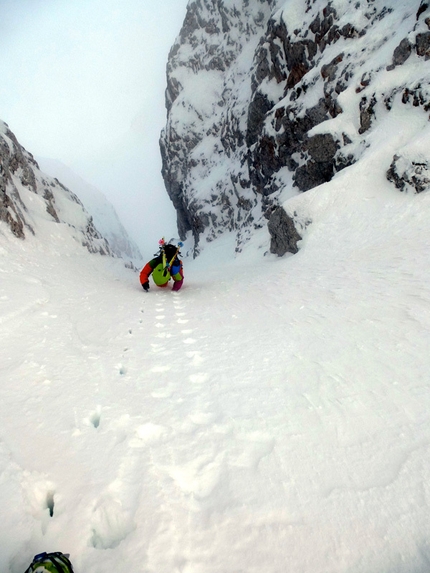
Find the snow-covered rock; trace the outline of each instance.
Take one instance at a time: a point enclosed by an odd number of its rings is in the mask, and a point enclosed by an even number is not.
[[[201,238],[211,240],[226,231],[236,231],[238,248],[255,229],[262,226],[273,210],[289,198],[327,182],[360,159],[384,121],[384,117],[400,106],[406,114],[420,108],[425,125],[430,107],[430,9],[427,2],[390,0],[358,1],[290,0],[286,1],[228,0],[222,2],[190,1],[182,30],[171,51],[167,69],[167,123],[160,140],[163,159],[163,174],[168,192],[178,213],[178,229],[183,238],[190,230],[197,245]],[[424,151],[425,158],[418,161],[420,167],[430,159],[430,152]],[[389,164],[380,167],[384,175],[391,169]]]
[[[160,143],[163,161],[163,175],[167,190],[177,212],[179,233],[182,238],[191,230],[196,244],[203,233],[209,241],[225,230],[238,229],[254,217],[252,211],[257,205],[255,193],[250,187],[248,171],[243,163],[246,148],[247,110],[251,96],[250,69],[252,59],[269,17],[279,2],[272,0],[262,3],[237,0],[231,0],[224,2],[189,2],[183,27],[170,53],[167,68],[168,83],[166,92],[167,124],[161,135]]]
[[[44,172],[51,174],[64,184],[76,194],[92,217],[95,225],[102,235],[106,238],[113,253],[119,257],[137,260],[141,260],[141,254],[136,244],[130,239],[113,206],[101,191],[87,182],[79,176],[71,169],[58,160],[46,158],[37,158],[38,163]]]
[[[24,239],[29,234],[37,236],[42,229],[46,230],[50,224],[59,225],[67,229],[66,233],[91,252],[104,255],[115,256],[119,254],[117,249],[111,247],[106,237],[101,232],[79,198],[58,180],[42,172],[33,156],[23,148],[5,123],[0,121],[0,219],[17,238]]]

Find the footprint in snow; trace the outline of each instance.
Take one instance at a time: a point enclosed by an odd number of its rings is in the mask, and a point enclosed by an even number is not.
[[[96,549],[112,549],[118,546],[136,527],[133,520],[133,516],[123,510],[121,502],[107,496],[106,498],[98,503],[93,512],[91,523],[91,531],[92,531],[90,543]]]
[[[171,366],[169,365],[157,365],[153,367],[152,367],[150,371],[153,373],[162,373],[171,370]]]
[[[45,477],[37,472],[33,472],[23,471],[20,480],[20,485],[27,502],[28,508],[32,515],[37,519],[42,520],[42,529],[44,534],[49,518],[54,516],[56,491],[53,483],[46,480]]]
[[[129,440],[126,454],[119,461],[115,466],[116,475],[114,480],[109,484],[94,503],[89,525],[89,544],[98,549],[114,549],[136,529],[135,513],[138,508],[142,485],[142,476],[147,469],[147,462],[146,457],[142,455],[141,448],[161,440],[168,428],[154,424],[148,423],[140,426],[135,430],[133,437]],[[129,419],[127,415],[122,422],[128,425]]]
[[[173,393],[173,389],[170,387],[164,387],[166,388],[161,388],[153,391],[152,393],[151,391],[151,396],[154,398],[169,398],[171,397]]]
[[[211,423],[216,419],[216,415],[212,413],[197,412],[199,413],[192,414],[188,416],[192,423],[196,425],[200,425],[202,426],[207,425]]]
[[[196,366],[200,365],[201,363],[205,361],[205,359],[201,356],[201,352],[197,351],[190,351],[185,353],[185,354],[190,360],[193,365]]]
[[[189,376],[189,379],[192,383],[197,384],[202,384],[208,380],[209,376],[207,373],[197,373]]]
[[[95,410],[90,414],[89,419],[90,423],[97,429],[99,427],[101,419],[101,406],[97,406]]]
[[[135,437],[131,440],[129,445],[132,447],[136,447],[138,448],[147,445],[152,445],[157,443],[161,441],[168,433],[168,428],[164,426],[149,422],[140,426],[136,430]]]
[[[246,435],[237,437],[237,444],[244,443],[244,448],[241,453],[235,454],[234,459],[231,465],[239,467],[244,467],[254,469],[256,469],[261,460],[272,453],[275,445],[275,439],[263,435],[257,432],[246,434]]]
[[[224,454],[220,454],[214,459],[207,456],[201,456],[184,465],[167,468],[167,472],[179,488],[186,493],[193,494],[194,498],[201,499],[207,498],[219,484],[223,469],[223,460]]]

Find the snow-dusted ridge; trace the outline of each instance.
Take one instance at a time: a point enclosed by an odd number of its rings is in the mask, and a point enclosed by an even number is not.
[[[0,121],[0,219],[17,238],[23,239],[29,235],[35,235],[42,243],[49,235],[52,241],[68,235],[91,252],[133,260],[141,259],[138,249],[131,244],[112,207],[105,201],[93,199],[90,206],[96,213],[96,217],[92,216],[76,193],[72,191],[56,178],[50,176],[40,170],[39,165],[32,155],[24,149],[6,124]],[[95,224],[95,220],[106,223],[101,228]],[[79,186],[80,191],[86,186],[82,181]]]
[[[141,261],[142,257],[138,248],[129,237],[114,208],[103,193],[100,190],[89,184],[61,162],[52,159],[44,158],[38,158],[38,163],[44,172],[49,173],[54,176],[76,194],[92,217],[96,228],[106,238],[113,253],[117,256],[124,258],[128,258],[135,261]]]
[[[349,1],[294,0],[266,3],[230,0],[220,4],[200,1],[190,2],[183,28],[169,58],[167,98],[168,120],[161,138],[166,188],[177,210],[179,231],[184,236],[190,230],[196,242],[213,239],[226,231],[235,231],[239,248],[255,229],[265,225],[272,212],[288,198],[332,180],[338,173],[359,161],[384,124],[384,117],[399,105],[412,116],[416,107],[423,111],[423,125],[427,122],[430,109],[430,75],[428,61],[430,54],[430,11],[427,1]],[[414,154],[406,149],[408,142],[404,137],[387,164],[379,167],[399,189],[410,188],[421,191],[428,188],[430,155],[424,146]],[[273,249],[281,255],[284,249],[275,242]],[[409,183],[418,176],[422,183]],[[196,89],[204,83],[206,90]]]

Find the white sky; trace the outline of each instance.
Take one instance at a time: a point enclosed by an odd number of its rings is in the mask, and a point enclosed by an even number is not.
[[[168,235],[175,226],[175,214],[164,188],[160,173],[161,165],[158,143],[159,133],[165,122],[164,91],[166,86],[165,69],[169,50],[180,30],[186,11],[187,0],[51,0],[0,0],[0,118],[6,122],[26,149],[36,156],[58,159],[105,193],[114,206],[130,234],[144,250],[156,220],[155,236]],[[165,220],[165,227],[160,226],[160,219]]]

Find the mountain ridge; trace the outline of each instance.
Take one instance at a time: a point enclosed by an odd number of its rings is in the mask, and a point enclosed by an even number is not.
[[[359,161],[386,114],[399,105],[408,113],[419,107],[429,119],[430,102],[428,59],[430,55],[430,12],[428,2],[337,1],[325,2],[318,0],[261,3],[238,0],[213,3],[198,0],[189,3],[183,27],[171,51],[167,68],[166,104],[168,115],[160,140],[166,189],[177,211],[179,233],[183,238],[189,233],[193,236],[196,254],[205,242],[213,240],[228,230],[236,233],[238,251],[258,228],[265,226],[270,218],[287,200],[330,181],[341,171]],[[421,152],[419,157],[402,154],[399,150],[382,170],[397,189],[427,189],[429,185],[430,158]],[[284,254],[274,238],[272,252]],[[303,232],[301,223],[293,220],[297,233]],[[418,177],[422,182],[414,186],[411,182]],[[224,60],[220,54],[226,45]],[[273,219],[270,228],[278,228]]]
[[[65,184],[69,189],[73,189],[83,203],[86,209],[92,216],[96,227],[103,236],[108,240],[110,247],[116,256],[137,260],[141,259],[141,254],[136,244],[129,238],[126,230],[122,224],[113,206],[99,189],[88,183],[71,169],[60,161],[54,159],[37,157],[37,160],[43,171],[55,176],[58,180]]]
[[[79,197],[58,179],[43,172],[33,155],[24,148],[6,123],[0,121],[0,219],[17,239],[25,239],[27,235],[37,236],[43,227],[52,223],[66,227],[70,236],[90,252],[108,256],[135,259],[140,257],[138,249],[132,246],[116,215],[111,215],[111,225],[106,225],[101,233],[93,218]],[[101,200],[94,200],[92,207],[98,202],[98,206],[105,210],[110,207],[106,199],[103,208]],[[100,212],[95,218],[101,223],[103,218]],[[115,238],[115,224],[120,237]]]

